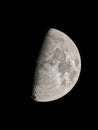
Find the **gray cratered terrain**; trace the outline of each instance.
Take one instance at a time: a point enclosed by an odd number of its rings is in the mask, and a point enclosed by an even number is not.
[[[60,98],[67,94],[75,85],[79,77],[81,68],[81,61],[80,57],[79,52],[75,44],[67,35],[60,31],[56,29],[51,28],[47,33],[43,42],[43,45],[41,49],[40,54],[37,60],[37,64],[35,72],[34,85],[32,96],[33,96],[35,101],[46,102],[55,100]]]

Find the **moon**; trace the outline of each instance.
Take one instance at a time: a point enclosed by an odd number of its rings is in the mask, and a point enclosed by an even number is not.
[[[41,48],[38,59],[37,60],[37,65],[35,70],[34,83],[33,87],[32,96],[35,101],[42,102],[47,102],[56,100],[64,96],[72,90],[72,89],[76,84],[79,78],[81,69],[81,60],[80,56],[79,51],[74,42],[65,34],[57,29],[51,28],[47,33],[43,42],[42,48]]]

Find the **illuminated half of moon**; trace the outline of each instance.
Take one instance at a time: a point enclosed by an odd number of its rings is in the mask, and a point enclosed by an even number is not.
[[[32,96],[33,97],[35,101],[46,102],[56,100],[64,96],[69,92],[70,92],[75,85],[79,77],[81,68],[81,61],[79,52],[74,42],[65,34],[57,29],[51,28],[47,33],[43,42],[42,48],[41,48],[38,59],[37,60],[37,64],[35,72],[34,82]]]

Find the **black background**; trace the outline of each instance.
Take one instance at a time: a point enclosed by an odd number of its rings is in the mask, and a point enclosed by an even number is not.
[[[96,12],[95,7],[93,11],[92,10],[91,5],[84,3],[63,3],[65,4],[55,3],[55,4],[47,2],[43,4],[42,3],[32,4],[32,7],[21,5],[20,7],[11,9],[10,12],[6,12],[7,16],[6,21],[7,19],[7,26],[11,31],[11,49],[13,53],[11,53],[12,61],[12,66],[14,75],[12,75],[13,78],[11,79],[12,85],[10,93],[8,97],[7,97],[11,105],[8,105],[9,107],[12,106],[11,110],[15,112],[12,112],[17,115],[23,119],[29,119],[31,125],[31,121],[37,122],[42,121],[46,123],[52,123],[56,121],[61,122],[65,121],[63,124],[69,125],[71,120],[72,121],[80,122],[83,117],[84,120],[89,117],[89,114],[93,115],[92,111],[90,111],[92,106],[95,108],[96,100],[96,91],[97,87],[96,82],[97,55],[96,28]],[[79,79],[73,90],[64,97],[58,100],[52,102],[44,103],[36,102],[31,99],[32,93],[32,88],[34,75],[34,71],[36,66],[36,60],[38,56],[44,37],[49,28],[53,27],[63,32],[69,36],[75,43],[79,50],[81,58],[81,71]]]
[[[49,10],[49,7],[44,9],[45,10],[39,10],[38,12],[34,10],[32,13],[23,15],[21,26],[22,26],[21,30],[22,30],[21,34],[22,40],[20,44],[21,46],[23,56],[22,58],[23,62],[23,66],[24,82],[25,87],[24,88],[26,93],[24,93],[24,103],[28,104],[28,102],[31,103],[29,98],[28,100],[29,95],[30,97],[31,91],[28,85],[31,85],[31,81],[33,78],[33,74],[36,64],[36,60],[43,41],[43,39],[48,29],[52,27],[62,31],[70,37],[72,38],[72,39],[76,44],[80,52],[82,65],[80,77],[75,89],[73,89],[71,93],[67,95],[69,97],[71,96],[76,99],[74,100],[76,101],[82,96],[81,92],[83,91],[80,89],[84,89],[84,86],[89,85],[91,86],[91,84],[88,84],[88,81],[93,78],[90,73],[92,73],[96,72],[96,58],[97,54],[96,47],[96,43],[94,38],[96,34],[94,30],[95,26],[93,22],[92,24],[91,18],[92,19],[94,20],[93,15],[90,11],[86,10],[83,11],[78,5],[78,8],[74,9],[72,8],[71,10],[73,11],[66,11],[68,10],[64,8],[56,9],[53,6],[53,10]],[[27,89],[28,91],[28,92],[26,91]],[[66,101],[66,96],[65,98]]]

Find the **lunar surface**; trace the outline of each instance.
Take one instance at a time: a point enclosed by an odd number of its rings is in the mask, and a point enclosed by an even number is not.
[[[47,33],[43,42],[43,43],[39,56],[37,60],[37,64],[35,72],[34,82],[32,96],[33,97],[35,101],[46,102],[56,100],[64,96],[69,92],[70,92],[75,85],[78,80],[80,74],[81,66],[81,61],[79,52],[74,42],[65,34],[57,29],[51,28]]]

